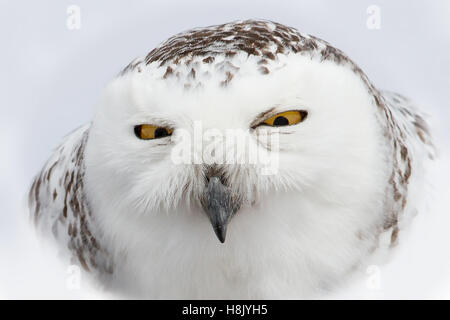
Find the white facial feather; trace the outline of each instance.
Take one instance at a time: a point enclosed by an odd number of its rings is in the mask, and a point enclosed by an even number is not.
[[[89,135],[83,154],[83,190],[96,240],[113,274],[105,280],[110,286],[132,295],[159,298],[288,298],[309,297],[336,284],[361,263],[379,246],[380,235],[387,231],[394,244],[398,235],[397,213],[415,206],[407,194],[410,176],[418,178],[422,169],[413,162],[413,172],[409,161],[413,157],[425,161],[426,128],[414,123],[419,117],[412,109],[408,123],[408,115],[392,101],[389,106],[358,68],[327,44],[315,38],[293,33],[300,44],[314,42],[312,54],[276,53],[277,46],[271,42],[256,55],[244,49],[231,54],[233,37],[225,34],[223,47],[197,43],[189,48],[223,50],[210,55],[181,55],[177,64],[170,60],[168,51],[162,44],[159,60],[151,61],[152,56],[136,60],[106,88],[91,126],[79,130]],[[274,128],[261,127],[254,130],[250,128],[257,116],[273,108],[275,113],[291,110],[306,110],[309,116],[296,126],[279,127],[279,150],[268,150],[278,156],[278,171],[272,175],[261,175],[259,166],[246,163],[219,165],[229,187],[243,202],[229,224],[226,242],[222,244],[217,241],[201,202],[207,183],[207,168],[202,164],[175,164],[171,158],[178,132],[182,129],[194,135],[195,122],[202,124],[202,132],[212,129],[224,132],[228,129],[243,129],[241,136],[266,152],[266,146],[258,140],[258,132]],[[134,135],[133,126],[149,123],[174,128],[173,136],[161,139],[141,140]],[[249,21],[222,26],[225,33],[238,27],[237,35],[260,27],[278,39],[276,32],[287,32],[283,26],[267,22]],[[43,206],[36,207],[42,191],[34,185],[30,197],[36,216]],[[82,240],[75,251],[78,258],[87,254]],[[56,218],[67,200],[62,199],[57,209],[52,209]],[[37,181],[49,174],[50,161]],[[74,191],[70,183],[62,183],[67,192]],[[99,269],[85,261],[88,269]],[[339,60],[326,58],[333,54]],[[71,224],[78,225],[80,220],[75,219]],[[214,61],[204,60],[212,56]]]

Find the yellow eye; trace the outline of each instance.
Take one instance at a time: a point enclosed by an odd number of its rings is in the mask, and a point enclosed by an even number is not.
[[[288,111],[280,113],[279,113],[264,121],[263,124],[271,126],[286,126],[293,125],[297,124],[301,122],[305,119],[307,115],[307,111]]]
[[[138,125],[134,127],[134,131],[136,136],[141,139],[145,140],[161,138],[169,136],[172,134],[173,130],[169,128],[152,125],[146,124],[142,124],[144,125]]]

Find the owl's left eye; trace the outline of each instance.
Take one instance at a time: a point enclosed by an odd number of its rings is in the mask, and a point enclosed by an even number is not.
[[[161,138],[166,137],[171,135],[173,131],[173,129],[148,124],[144,124],[140,125],[136,125],[134,128],[135,135],[140,139],[147,140]]]
[[[277,127],[280,126],[288,126],[297,124],[301,122],[306,118],[307,114],[307,112],[303,110],[291,110],[293,111],[288,111],[279,113],[265,120],[261,123],[261,125],[265,125]]]

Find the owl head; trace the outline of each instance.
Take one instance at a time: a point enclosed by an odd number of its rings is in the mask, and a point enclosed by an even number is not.
[[[99,103],[90,131],[86,154],[86,186],[94,200],[92,205],[98,207],[105,230],[125,233],[141,242],[152,232],[164,237],[171,233],[171,241],[220,244],[214,238],[213,230],[220,241],[230,246],[245,243],[266,247],[290,238],[290,244],[311,252],[312,257],[320,244],[324,255],[332,256],[338,247],[340,254],[334,261],[346,259],[352,252],[367,249],[371,244],[371,231],[382,223],[381,207],[388,177],[385,136],[380,122],[380,112],[372,87],[360,69],[341,52],[323,41],[276,23],[265,21],[242,21],[222,25],[191,30],[168,39],[144,57],[134,60],[106,88]]]

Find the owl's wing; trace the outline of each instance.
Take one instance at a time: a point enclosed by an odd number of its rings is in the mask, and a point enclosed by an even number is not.
[[[101,247],[97,239],[98,230],[95,229],[94,218],[89,207],[84,188],[84,177],[85,171],[84,154],[89,132],[90,124],[86,124],[69,134],[49,159],[40,173],[35,179],[29,193],[29,207],[31,216],[37,228],[44,234],[53,236],[65,249],[69,249],[69,253],[72,259],[72,263],[78,263],[86,270],[95,270],[107,272],[111,272],[111,266],[106,252]]]
[[[429,128],[423,115],[411,100],[399,94],[383,90],[382,94],[386,107],[386,115],[390,130],[389,134],[392,142],[393,151],[392,166],[393,170],[389,180],[385,213],[386,211],[386,217],[384,225],[384,230],[390,232],[390,245],[396,244],[398,238],[399,230],[408,225],[411,218],[424,206],[420,199],[424,198],[423,193],[427,183],[424,173],[429,160],[434,158],[435,151],[432,140]]]
[[[382,94],[397,124],[405,135],[408,144],[413,144],[417,149],[422,149],[429,158],[434,158],[435,150],[433,145],[429,127],[425,120],[425,116],[416,106],[411,100],[397,93],[389,91],[382,91]]]

